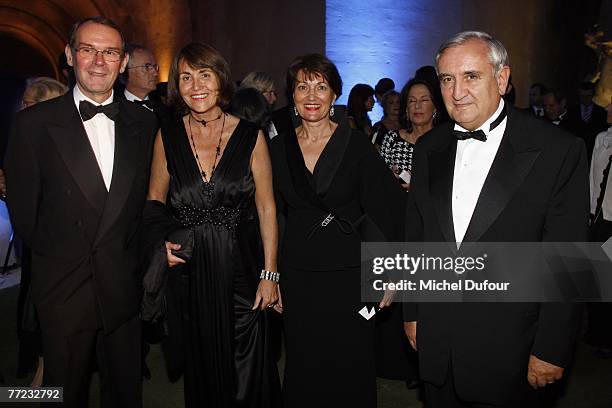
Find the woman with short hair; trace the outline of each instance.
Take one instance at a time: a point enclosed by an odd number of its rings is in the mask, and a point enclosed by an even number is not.
[[[374,320],[366,320],[358,313],[362,309],[360,281],[360,243],[373,238],[361,235],[359,226],[367,223],[380,232],[378,239],[393,241],[401,239],[404,194],[369,141],[358,131],[351,128],[345,119],[338,124],[330,119],[337,114],[332,106],[342,92],[342,81],[335,65],[322,54],[310,54],[294,59],[288,70],[288,88],[292,92],[294,112],[300,123],[297,128],[272,139],[270,147],[274,171],[274,183],[278,210],[285,218],[280,270],[282,275],[283,316],[286,344],[286,361],[283,391],[285,408],[339,407],[372,408],[376,406],[376,375],[374,355]],[[385,297],[377,306],[387,307],[391,300]]]
[[[179,50],[170,69],[168,88],[170,100],[179,113],[175,120],[163,124],[156,138],[146,213],[148,219],[160,218],[159,225],[168,221],[175,224],[166,230],[188,231],[185,243],[171,242],[167,233],[160,237],[165,243],[167,262],[170,268],[169,279],[178,279],[181,322],[183,333],[185,404],[188,408],[212,407],[219,408],[233,407],[272,408],[280,406],[280,389],[276,365],[268,347],[266,311],[278,301],[277,283],[279,275],[276,267],[277,229],[270,160],[264,137],[257,127],[225,112],[232,96],[233,85],[227,61],[213,48],[202,43],[192,43]],[[191,254],[179,257],[177,252],[192,246]]]

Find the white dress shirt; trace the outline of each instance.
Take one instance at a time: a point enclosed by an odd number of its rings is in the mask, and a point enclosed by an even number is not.
[[[500,99],[499,106],[492,116],[476,130],[482,130],[486,135],[488,139],[484,142],[474,139],[458,140],[455,161],[452,194],[452,211],[455,236],[458,248],[463,240],[471,219],[484,183],[499,148],[506,127],[507,117],[492,131],[489,131],[490,124],[499,116],[504,106],[504,100]],[[456,124],[454,130],[466,131],[467,130]]]
[[[567,110],[560,114],[559,117],[551,122],[555,125],[559,125],[566,115],[567,114]]]
[[[149,99],[148,95],[143,99],[142,99],[128,91],[127,88],[124,91],[124,95],[128,101],[134,102],[135,101],[144,101]]]
[[[107,190],[110,190],[114,161],[115,137],[115,122],[102,113],[98,113],[91,119],[83,122],[84,127],[95,156]],[[113,94],[104,102],[98,103],[84,95],[80,90],[78,85],[74,87],[73,93],[74,101],[78,111],[80,101],[85,100],[95,105],[105,105],[110,104],[113,100]]]
[[[601,186],[600,186],[603,179],[603,172],[608,164],[610,155],[612,155],[612,126],[608,130],[600,133],[596,136],[592,157],[590,173],[590,187],[591,209],[591,213],[595,215],[597,200],[600,194]],[[607,194],[604,197],[604,201],[602,204],[602,212],[605,220],[612,221],[612,177],[608,177],[606,189]]]
[[[143,99],[141,99],[137,96],[133,94],[129,91],[126,88],[124,91],[124,95],[127,100],[133,102],[139,102],[146,101],[150,100],[148,95]],[[153,112],[153,108],[150,107],[145,104],[142,104],[142,106],[149,110]]]

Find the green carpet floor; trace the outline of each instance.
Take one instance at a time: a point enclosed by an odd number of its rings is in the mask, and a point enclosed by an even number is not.
[[[595,358],[588,347],[582,344],[578,348],[575,366],[572,373],[566,394],[556,407],[561,408],[612,408],[612,359],[604,360]],[[15,379],[16,366],[17,342],[15,327],[15,318],[18,286],[0,290],[0,373],[4,373],[5,383],[0,386],[15,385],[28,386],[31,378]],[[183,408],[183,386],[181,381],[174,384],[169,383],[166,378],[163,358],[159,346],[153,346],[147,360],[152,374],[151,380],[144,380],[144,408]],[[378,379],[378,408],[410,408],[423,407],[417,397],[417,391],[406,390],[404,382]],[[98,407],[98,382],[94,375],[91,390],[90,407]],[[17,408],[37,407],[37,404],[20,403],[13,405]],[[10,407],[8,403],[0,403],[0,407]],[[282,373],[282,360],[279,369]]]

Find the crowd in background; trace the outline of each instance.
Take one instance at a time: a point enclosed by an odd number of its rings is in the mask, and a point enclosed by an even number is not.
[[[350,89],[346,107],[335,103],[343,91],[341,77],[334,64],[322,55],[310,54],[296,58],[287,70],[287,106],[276,107],[279,87],[268,73],[253,71],[234,84],[228,64],[214,48],[200,44],[189,44],[176,55],[167,84],[158,82],[159,67],[152,52],[143,45],[125,44],[117,58],[108,49],[100,50],[81,39],[60,56],[62,82],[46,77],[30,78],[15,90],[25,117],[32,119],[53,105],[33,106],[61,95],[72,103],[72,92],[87,83],[83,64],[111,65],[130,56],[106,93],[126,104],[158,131],[150,137],[152,163],[143,159],[152,180],[146,194],[144,229],[162,244],[162,261],[182,272],[168,279],[168,303],[170,330],[180,328],[178,337],[162,330],[154,319],[146,323],[141,345],[145,358],[150,342],[169,341],[184,355],[168,357],[171,378],[184,374],[186,406],[227,406],[237,399],[256,406],[281,406],[280,385],[273,365],[280,355],[281,321],[269,308],[283,314],[287,358],[283,394],[285,407],[316,406],[318,400],[333,401],[350,406],[376,406],[375,373],[379,376],[406,380],[408,387],[420,387],[415,354],[403,334],[401,309],[381,298],[378,322],[364,323],[350,306],[360,304],[358,282],[354,294],[333,292],[360,271],[348,262],[361,240],[355,223],[374,222],[386,240],[404,240],[403,214],[412,186],[415,154],[432,130],[453,122],[443,98],[438,74],[433,66],[420,67],[411,79],[397,88],[392,78],[371,78],[373,86],[359,83]],[[583,139],[590,168],[591,239],[605,242],[612,234],[612,189],[608,180],[612,155],[612,107],[605,109],[593,103],[594,83],[581,82],[575,102],[568,97],[574,91],[535,82],[529,89],[529,105],[520,113]],[[30,280],[40,262],[32,264],[32,250],[42,257],[38,241],[28,236],[20,251],[22,274],[18,325],[21,341],[19,377],[35,371],[32,386],[46,385],[62,377],[58,369],[45,381],[45,346],[30,298]],[[590,304],[587,339],[600,358],[612,358],[612,335],[609,326],[609,304]],[[503,98],[505,106],[513,106],[516,92],[510,76]],[[383,118],[373,124],[368,115],[376,102],[383,107]],[[119,29],[104,20],[93,20],[80,24],[82,37],[88,24]],[[7,184],[2,172],[0,184],[1,195],[11,197],[11,179]],[[106,314],[105,305],[91,312],[95,319]],[[196,232],[189,236],[171,235],[186,228]],[[137,372],[150,377],[145,361]],[[277,243],[282,242],[282,259],[277,260]],[[319,220],[321,211],[329,214],[327,224]],[[43,191],[51,181],[42,178],[39,188]],[[286,274],[278,290],[278,272]],[[340,398],[338,389],[354,390]],[[335,234],[325,227],[330,223],[338,228]],[[98,322],[97,330],[103,330],[105,322]],[[275,223],[279,214],[280,237]],[[73,401],[84,401],[77,392]],[[231,279],[218,278],[225,271]],[[316,386],[308,380],[318,376]]]

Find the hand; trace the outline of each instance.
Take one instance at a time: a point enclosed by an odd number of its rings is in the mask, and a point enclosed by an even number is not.
[[[403,188],[407,191],[411,190],[410,189],[410,183],[402,183],[401,186]]]
[[[389,307],[393,302],[396,292],[395,290],[386,289],[382,298],[379,304],[379,308],[382,309],[386,307]]]
[[[277,283],[273,281],[265,279],[261,279],[258,288],[256,295],[254,304],[251,310],[256,310],[258,307],[262,310],[269,306],[271,307],[278,299]]]
[[[404,322],[404,331],[407,337],[412,348],[416,351],[417,349],[417,321],[414,321],[410,322]]]
[[[562,378],[564,368],[560,367],[539,359],[534,355],[530,355],[528,366],[528,370],[527,379],[530,385],[535,389],[541,388]]]
[[[171,268],[179,264],[183,264],[187,262],[186,261],[176,256],[171,253],[171,250],[180,250],[181,246],[181,245],[166,241],[165,243],[167,255],[167,259],[168,265]]]
[[[277,285],[278,300],[276,304],[274,304],[273,309],[280,314],[284,313],[283,312],[283,308],[282,297],[280,287],[280,285]]]

